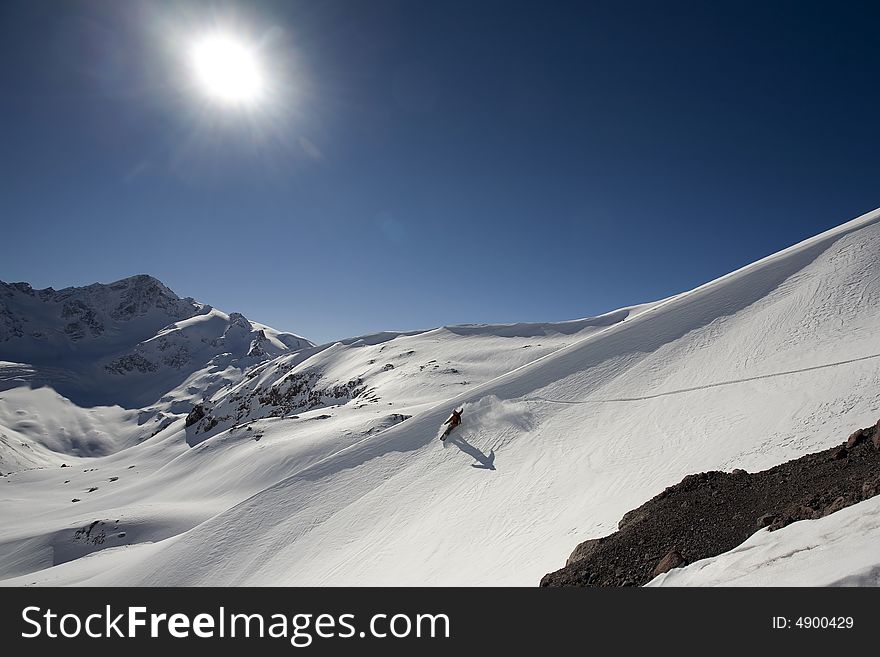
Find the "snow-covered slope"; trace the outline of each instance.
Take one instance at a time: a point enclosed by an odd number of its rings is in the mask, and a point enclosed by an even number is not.
[[[162,412],[153,407],[129,411],[112,406],[87,409],[96,426],[88,428],[117,436],[138,435],[137,445],[103,458],[77,458],[74,451],[57,442],[56,427],[66,427],[71,421],[56,419],[77,408],[48,388],[30,390],[24,387],[0,394],[0,427],[21,426],[46,416],[54,418],[52,427],[38,426],[55,439],[54,468],[16,470],[0,484],[0,499],[10,502],[0,520],[0,575],[9,576],[62,563],[78,570],[90,560],[68,561],[70,543],[78,545],[77,556],[96,551],[103,560],[112,554],[106,547],[137,545],[126,552],[144,549],[146,543],[175,535],[281,481],[295,471],[363,439],[380,436],[386,429],[408,421],[421,409],[430,407],[616,323],[626,321],[650,307],[650,303],[594,318],[556,324],[473,325],[403,333],[387,332],[305,349],[251,366],[239,379],[212,386],[213,394],[167,404]],[[100,517],[115,529],[98,542],[82,547],[74,535]],[[197,405],[204,409],[204,416],[187,425],[188,412]],[[187,386],[180,386],[164,397],[183,400]],[[24,509],[40,509],[35,517]],[[73,468],[58,468],[61,460]]]
[[[880,212],[874,212],[691,291],[659,302],[576,323],[499,327],[453,327],[408,334],[385,334],[306,349],[253,366],[241,380],[216,388],[187,427],[181,415],[137,446],[97,459],[76,458],[73,469],[47,468],[17,472],[0,482],[0,574],[10,584],[276,584],[537,585],[542,575],[560,566],[576,543],[611,532],[622,515],[689,473],[715,469],[760,469],[833,444],[851,429],[875,423],[880,409]],[[436,439],[451,408],[464,406],[464,423],[445,444]],[[97,521],[102,543],[83,545],[75,532]],[[880,538],[867,524],[860,545]],[[797,574],[797,583],[812,583],[810,571]]]

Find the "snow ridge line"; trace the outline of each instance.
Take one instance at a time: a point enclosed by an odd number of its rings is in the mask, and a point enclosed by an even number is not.
[[[843,237],[872,224],[880,222],[880,207],[854,219],[753,262],[734,271],[691,289],[669,297],[644,310],[628,316],[623,320],[602,329],[483,383],[471,390],[438,402],[414,416],[410,421],[425,420],[433,414],[446,411],[450,404],[458,407],[513,379],[522,372],[539,366],[545,362],[575,351],[588,343],[599,340],[605,335],[620,330],[624,326],[647,321],[670,306],[700,292],[716,287],[730,280],[792,254],[819,246],[824,250]],[[375,440],[377,436],[368,436],[321,458],[315,462],[305,466],[233,507],[245,504],[265,492],[282,488],[295,478],[312,473],[320,473],[326,465],[342,455],[357,451]],[[402,422],[380,433],[387,440],[392,436],[396,438],[401,429]],[[558,403],[602,403],[616,400],[561,401]],[[637,401],[636,397],[631,400],[620,399],[615,401]],[[431,442],[431,438],[424,441],[423,447]]]
[[[537,401],[550,403],[569,404],[614,403],[640,401],[712,388],[800,373],[839,366],[872,359],[880,358],[880,353],[851,359],[793,370],[736,379],[687,388],[673,390],[644,396],[620,398],[577,400],[562,400],[537,397],[526,398],[521,401]]]

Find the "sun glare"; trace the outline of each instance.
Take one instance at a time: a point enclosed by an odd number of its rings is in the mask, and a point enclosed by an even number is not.
[[[194,43],[191,50],[191,65],[197,82],[202,91],[214,100],[230,105],[252,105],[260,101],[264,93],[265,82],[261,64],[252,47],[231,35],[221,34],[213,34],[201,38]]]

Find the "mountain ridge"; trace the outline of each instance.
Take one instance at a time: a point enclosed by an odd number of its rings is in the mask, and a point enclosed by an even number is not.
[[[239,313],[225,313],[190,297],[181,298],[155,277],[141,274],[111,282],[77,287],[34,289],[28,282],[0,283],[0,391],[20,387],[48,387],[82,407],[122,406],[127,409],[171,410],[173,404],[178,412],[192,397],[209,393],[217,380],[234,381],[254,364],[288,353],[315,346],[307,339],[251,321]],[[188,394],[173,392],[180,386],[190,390]]]

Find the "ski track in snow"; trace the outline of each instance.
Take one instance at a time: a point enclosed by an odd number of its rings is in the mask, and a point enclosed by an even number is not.
[[[539,397],[527,398],[522,401],[531,401],[562,404],[581,404],[631,402],[641,401],[713,388],[766,379],[802,373],[869,360],[880,358],[880,353],[830,363],[792,370],[772,373],[719,382],[636,397],[607,399],[567,400],[553,399]]]

